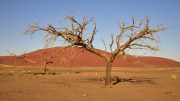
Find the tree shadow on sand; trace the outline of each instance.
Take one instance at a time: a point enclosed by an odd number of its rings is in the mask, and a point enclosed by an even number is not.
[[[134,84],[158,84],[155,82],[156,81],[154,80],[158,78],[150,78],[141,77],[137,77],[123,78],[116,77],[114,78],[116,79],[112,78],[112,84],[115,85],[119,83],[126,82],[128,82]]]
[[[112,84],[114,85],[118,85],[116,84],[127,82],[127,83],[138,84],[158,84],[154,81],[159,78],[153,78],[139,77],[135,77],[125,78],[121,78],[117,76],[114,76],[110,79],[112,79]],[[104,82],[105,81],[105,77],[100,77],[99,79],[95,78],[88,78],[86,79],[88,83],[89,82],[95,82],[99,81]]]

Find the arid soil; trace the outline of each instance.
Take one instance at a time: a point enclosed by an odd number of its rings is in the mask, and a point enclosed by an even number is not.
[[[73,68],[53,68],[53,71],[57,74],[53,75],[41,75],[42,68],[11,67],[6,67],[0,66],[0,101],[180,101],[180,68],[113,68],[112,74],[120,77],[121,78],[126,79],[133,78],[133,82],[123,81],[116,84],[111,87],[104,87],[104,81],[100,81],[99,78],[104,76],[104,68],[89,67]]]

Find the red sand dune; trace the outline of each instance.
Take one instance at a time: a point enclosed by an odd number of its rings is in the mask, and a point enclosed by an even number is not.
[[[55,47],[53,48],[48,48],[47,51],[47,56],[49,61],[52,61],[52,64],[49,64],[49,66],[70,67],[104,67],[106,64],[105,60],[83,49],[79,48],[72,48],[74,47],[68,48],[59,47]],[[128,56],[126,60],[123,58],[119,56],[118,55],[115,61],[114,60],[113,66],[118,67],[180,67],[180,62],[164,58],[158,57],[140,57]],[[21,66],[42,66],[45,58],[44,55],[44,49],[41,49],[39,50],[18,56],[0,56],[0,64],[10,65]],[[99,51],[104,53],[107,54],[109,54],[105,52],[100,50]],[[28,60],[32,62],[30,62],[26,61]],[[21,58],[24,57],[25,57],[25,59]]]

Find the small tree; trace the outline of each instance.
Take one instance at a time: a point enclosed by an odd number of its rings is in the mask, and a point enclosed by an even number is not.
[[[53,64],[53,62],[51,58],[54,58],[51,56],[47,56],[47,48],[44,49],[44,55],[43,53],[44,58],[43,67],[44,74],[54,74],[54,71],[53,73],[52,68],[50,69],[47,68],[48,63],[49,64]]]
[[[111,54],[106,54],[99,51],[95,48],[93,44],[94,38],[97,32],[96,23],[94,23],[93,29],[91,35],[87,34],[86,29],[88,24],[90,24],[93,20],[93,18],[89,19],[85,17],[83,19],[81,22],[77,20],[74,16],[68,16],[64,17],[69,21],[70,26],[68,27],[63,27],[59,29],[55,28],[53,25],[49,25],[46,27],[42,27],[38,25],[29,26],[29,27],[26,32],[26,34],[32,34],[37,31],[41,30],[47,32],[48,35],[52,35],[49,38],[55,41],[59,37],[61,37],[66,42],[69,44],[67,47],[73,47],[73,46],[86,49],[88,51],[97,55],[106,60],[106,75],[105,86],[110,86],[111,84],[111,69],[113,62],[115,59],[117,55],[123,55],[127,49],[147,49],[155,51],[159,49],[148,41],[152,41],[157,42],[158,41],[156,37],[155,36],[156,33],[162,30],[164,30],[164,28],[157,26],[156,28],[152,28],[150,25],[150,19],[151,18],[147,17],[142,21],[140,22],[136,22],[133,18],[132,20],[132,24],[128,25],[125,25],[125,23],[119,23],[120,33],[114,39],[113,34],[111,34],[111,41],[109,45],[110,53]],[[104,40],[102,40],[106,50],[107,47]]]

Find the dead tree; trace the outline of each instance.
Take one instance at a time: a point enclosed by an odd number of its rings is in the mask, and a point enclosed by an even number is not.
[[[58,37],[61,37],[66,42],[70,45],[65,46],[68,47],[73,47],[73,46],[86,49],[88,51],[97,55],[106,60],[106,74],[105,86],[110,86],[111,84],[111,69],[113,62],[115,59],[117,55],[123,55],[127,50],[136,49],[147,49],[156,51],[158,48],[151,44],[150,40],[151,41],[158,42],[157,37],[154,37],[156,33],[165,29],[160,26],[155,27],[157,28],[152,28],[150,25],[150,18],[146,17],[143,21],[137,22],[133,19],[132,20],[132,24],[128,25],[125,25],[125,23],[119,23],[120,33],[114,38],[112,33],[111,37],[111,41],[109,45],[110,52],[107,54],[101,52],[96,49],[93,44],[94,38],[97,33],[96,23],[94,23],[93,29],[91,35],[87,34],[86,29],[89,24],[90,26],[92,21],[93,23],[93,18],[89,19],[85,17],[83,19],[81,22],[77,20],[74,16],[65,16],[66,20],[69,21],[69,26],[64,27],[59,29],[54,27],[53,25],[49,25],[46,27],[42,27],[38,25],[29,26],[29,27],[26,32],[26,34],[31,34],[31,35],[35,32],[41,30],[49,33],[47,35],[51,35],[51,39],[55,41]],[[107,47],[104,40],[102,40],[103,44],[107,49]]]
[[[44,51],[44,56],[43,54],[44,58],[44,62],[43,67],[44,74],[54,74],[54,71],[53,73],[52,68],[50,69],[47,68],[48,63],[49,64],[53,64],[53,61],[50,59],[54,57],[50,56],[47,56],[47,48],[45,48]]]

